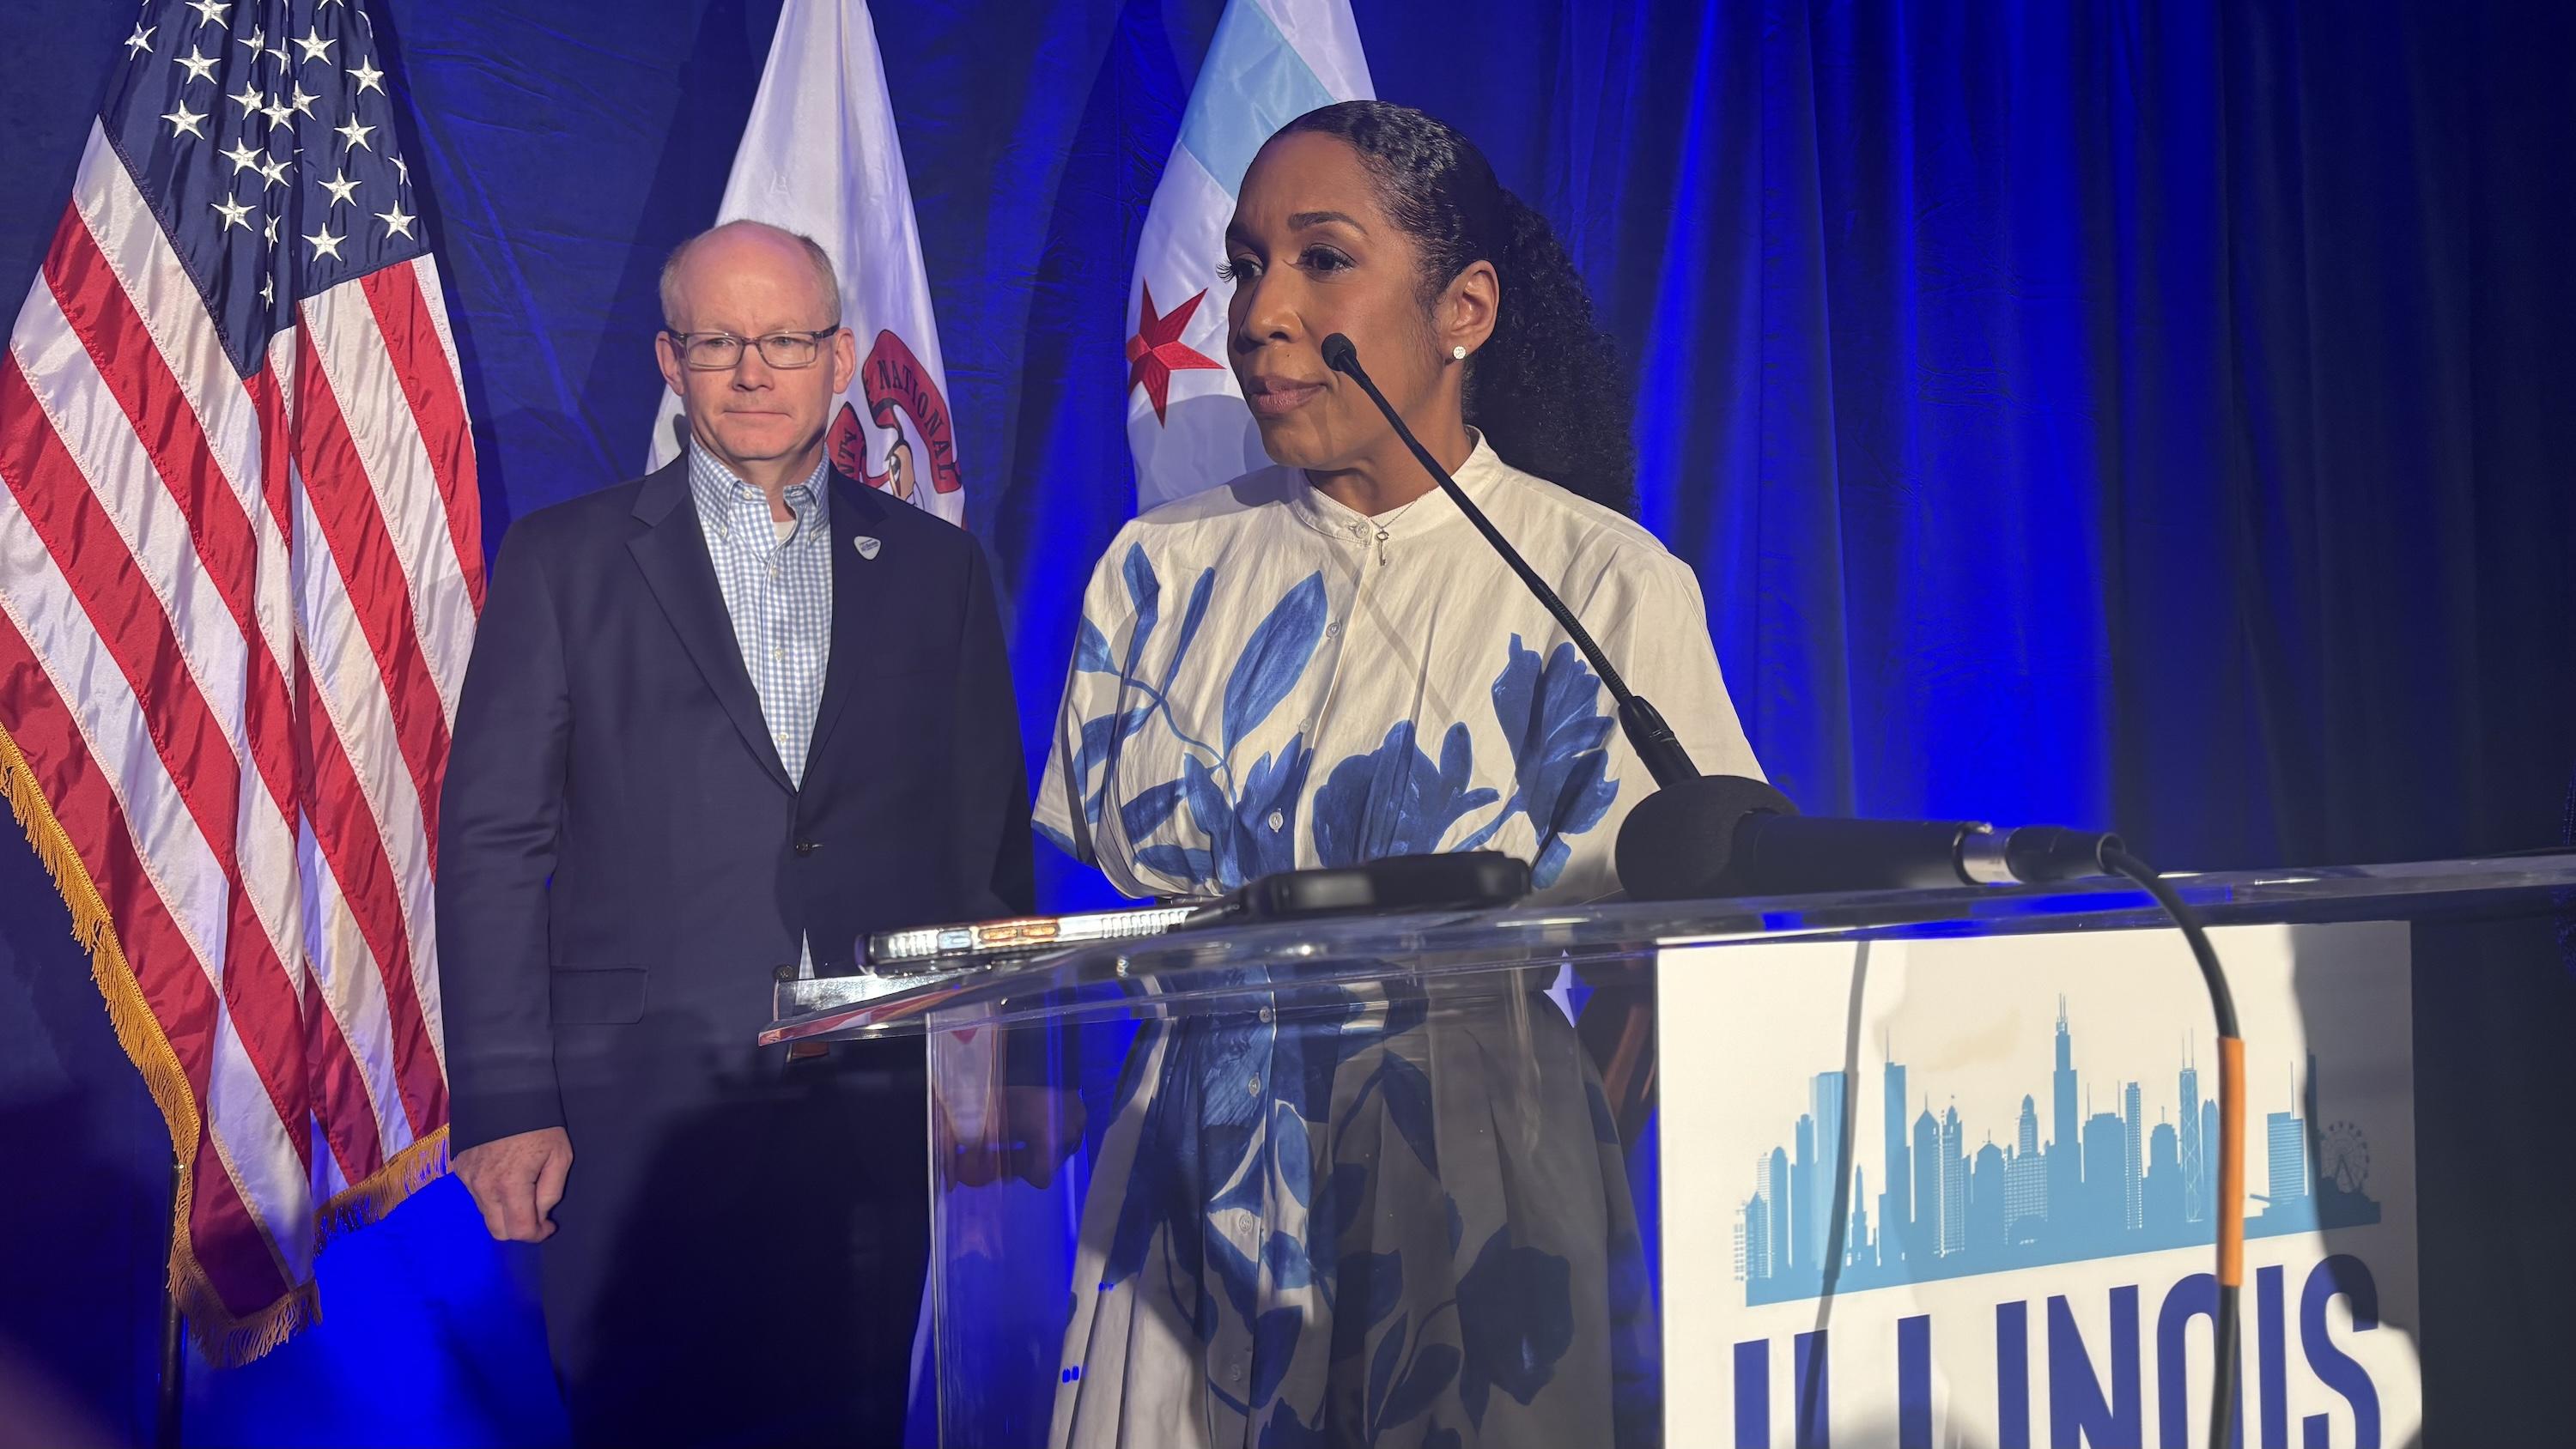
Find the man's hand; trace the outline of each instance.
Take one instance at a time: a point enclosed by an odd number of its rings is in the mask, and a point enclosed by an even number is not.
[[[568,1135],[562,1127],[551,1127],[496,1139],[457,1153],[451,1171],[464,1183],[482,1214],[488,1230],[496,1240],[542,1242],[557,1230],[549,1215],[562,1198],[573,1155]]]

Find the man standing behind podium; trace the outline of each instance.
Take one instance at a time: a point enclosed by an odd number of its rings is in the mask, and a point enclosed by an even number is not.
[[[691,429],[687,456],[654,474],[527,515],[507,533],[462,698],[442,806],[438,903],[456,1168],[497,1238],[541,1242],[548,1337],[580,1441],[605,1444],[897,1443],[927,1240],[924,1123],[919,1044],[847,1044],[803,1061],[755,1048],[776,967],[840,963],[863,931],[1027,910],[1031,897],[1027,796],[1002,636],[981,552],[965,532],[841,477],[824,459],[825,410],[856,367],[829,258],[810,240],[756,223],[729,223],[684,244],[664,270],[658,359]]]

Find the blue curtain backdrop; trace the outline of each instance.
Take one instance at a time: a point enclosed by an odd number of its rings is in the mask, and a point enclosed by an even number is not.
[[[2153,860],[2195,866],[2425,857],[2549,841],[2576,744],[2576,407],[2576,278],[2565,263],[2576,228],[2576,24],[2565,7],[2427,0],[2256,3],[1355,0],[1379,93],[1457,122],[1563,231],[1636,375],[1644,521],[1701,572],[1720,653],[1756,748],[1808,809],[2116,824]],[[1033,763],[1060,685],[1081,581],[1133,501],[1123,426],[1123,305],[1135,236],[1220,7],[1216,0],[879,4],[875,12],[946,350],[971,525],[998,560]],[[776,18],[775,0],[376,0],[449,288],[480,452],[488,540],[517,515],[635,472],[655,403],[653,276],[666,250],[712,217]],[[162,1178],[160,1125],[114,1047],[57,902],[15,837],[0,841],[0,1154],[65,1173],[94,1212],[4,1193],[6,1338],[120,1434],[144,1424]],[[539,1440],[556,1430],[511,1260],[480,1249],[452,1183],[325,1258],[326,1327],[195,1396],[202,1441]],[[131,7],[58,5],[0,15],[0,297],[33,278]],[[1100,894],[1061,867],[1048,882],[1058,902]]]

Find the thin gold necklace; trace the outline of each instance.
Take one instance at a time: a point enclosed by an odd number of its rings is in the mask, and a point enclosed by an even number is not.
[[[1375,540],[1378,547],[1379,561],[1383,568],[1387,563],[1386,545],[1390,537],[1390,527],[1396,523],[1425,497],[1427,493],[1409,502],[1382,519],[1373,518],[1369,520],[1375,531]]]

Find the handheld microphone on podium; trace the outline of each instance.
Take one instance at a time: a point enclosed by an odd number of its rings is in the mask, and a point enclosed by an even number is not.
[[[1654,779],[1658,790],[1637,805],[1621,829],[1616,851],[1619,880],[1632,898],[1652,899],[2039,882],[2107,873],[2106,852],[2119,850],[2117,836],[2034,826],[2002,834],[1975,822],[1921,822],[1803,817],[1778,790],[1754,779],[1701,775],[1659,711],[1629,686],[1572,612],[1424,447],[1364,370],[1347,335],[1334,332],[1320,346],[1326,365],[1352,379],[1382,412],[1398,437],[1567,634],[1610,691],[1625,736]]]
[[[1716,896],[1781,895],[1828,891],[1911,890],[2042,883],[2113,874],[2124,843],[2115,834],[2036,825],[2002,831],[1977,820],[1925,821],[1801,816],[1787,797],[1763,782],[1732,776],[1699,776],[1661,789],[1638,804],[1623,823],[1616,849],[1619,877],[1629,896],[1640,899],[1692,899]]]

